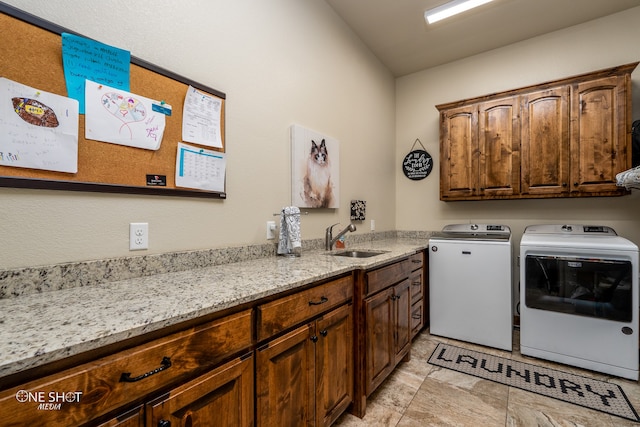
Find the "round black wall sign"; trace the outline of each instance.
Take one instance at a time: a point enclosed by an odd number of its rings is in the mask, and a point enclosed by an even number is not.
[[[433,166],[433,160],[430,154],[424,150],[413,150],[404,158],[402,166],[405,176],[412,180],[421,180],[427,177],[431,173]]]

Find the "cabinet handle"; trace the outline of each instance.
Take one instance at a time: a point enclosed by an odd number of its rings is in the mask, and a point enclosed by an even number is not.
[[[415,286],[420,286],[421,284],[421,282],[419,281],[416,281],[412,282],[412,285]]]
[[[565,182],[563,182],[562,185],[562,187],[567,187],[567,183]]]
[[[320,301],[309,301],[309,306],[316,305],[320,305],[324,303],[328,302],[328,298],[324,296],[323,295],[320,299]]]
[[[412,317],[412,318],[417,320],[420,319],[421,319],[421,315],[419,314],[414,314]]]
[[[310,337],[311,341],[315,343],[316,342],[318,341],[318,337],[315,335],[314,335]]]
[[[329,332],[325,329],[321,331],[320,330],[320,334],[324,337],[326,337],[328,333]]]
[[[126,373],[122,373],[119,382],[136,382],[162,371],[172,366],[172,363],[169,357],[165,356],[161,362],[161,366],[153,370],[133,378],[131,378],[131,373],[127,372]]]
[[[390,297],[392,301],[394,301],[400,298],[394,294],[395,295],[391,295],[391,297]]]
[[[171,427],[171,421],[162,419],[158,421],[158,427]]]

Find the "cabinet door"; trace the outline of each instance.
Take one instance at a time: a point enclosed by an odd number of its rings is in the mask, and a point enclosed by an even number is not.
[[[487,199],[493,196],[511,196],[520,192],[520,131],[518,113],[519,104],[517,96],[494,101],[481,103],[478,108],[479,136],[479,194]]]
[[[190,382],[171,391],[157,400],[147,404],[147,426],[193,427],[217,425],[249,427],[253,425],[253,400],[254,384],[253,357],[250,353],[247,357],[235,359],[208,373],[201,376]]]
[[[314,375],[314,344],[312,340],[312,325],[305,325],[294,330],[258,349],[256,358],[257,420],[257,427],[269,427],[274,426],[291,427],[314,426],[314,406],[315,398]]]
[[[318,320],[316,328],[318,339],[316,346],[316,426],[330,426],[350,404],[353,399],[354,380],[353,361],[353,307],[349,303],[329,313]]]
[[[626,116],[626,90],[625,77],[609,77],[578,84],[574,94],[572,105],[573,126],[571,144],[572,159],[571,170],[572,192],[623,192],[616,185],[616,174],[631,167],[627,151],[628,120]]]
[[[395,356],[393,335],[394,313],[392,296],[394,290],[390,288],[364,300],[365,304],[366,346],[365,387],[365,393],[368,397],[395,367]]]
[[[450,109],[441,113],[440,133],[441,137],[440,142],[441,161],[440,172],[440,200],[457,199],[463,199],[477,194],[478,180],[478,137],[477,133],[478,123],[477,105]]]
[[[522,119],[521,154],[521,190],[522,194],[541,195],[567,195],[569,190],[569,85],[524,95],[522,99],[521,115]]]
[[[410,283],[409,279],[405,279],[394,287],[392,300],[394,301],[394,358],[395,364],[399,363],[402,358],[407,354],[410,348],[411,338],[411,300]]]

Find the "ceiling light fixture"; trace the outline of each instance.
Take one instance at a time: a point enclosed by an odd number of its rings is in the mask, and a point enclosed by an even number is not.
[[[431,24],[444,19],[471,9],[487,3],[493,0],[454,0],[447,3],[427,11],[425,11],[424,16],[426,21]]]

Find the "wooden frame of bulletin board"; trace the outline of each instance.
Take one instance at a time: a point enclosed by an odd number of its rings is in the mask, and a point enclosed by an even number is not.
[[[226,145],[224,128],[225,94],[161,68],[131,55],[130,78],[130,91],[150,99],[162,100],[172,106],[172,114],[166,118],[166,127],[160,148],[155,151],[85,139],[84,114],[79,116],[78,151],[78,173],[68,173],[0,165],[0,187],[47,189],[61,190],[212,198],[225,199],[227,193],[175,187],[175,176],[177,145],[182,139],[182,108],[189,86],[220,99],[222,107],[220,125],[222,148],[202,147],[224,153]],[[65,32],[82,36],[77,33],[0,2],[0,76],[34,88],[67,97],[61,50],[61,34]],[[166,175],[166,186],[147,185],[147,175]],[[0,152],[3,138],[0,134]]]

